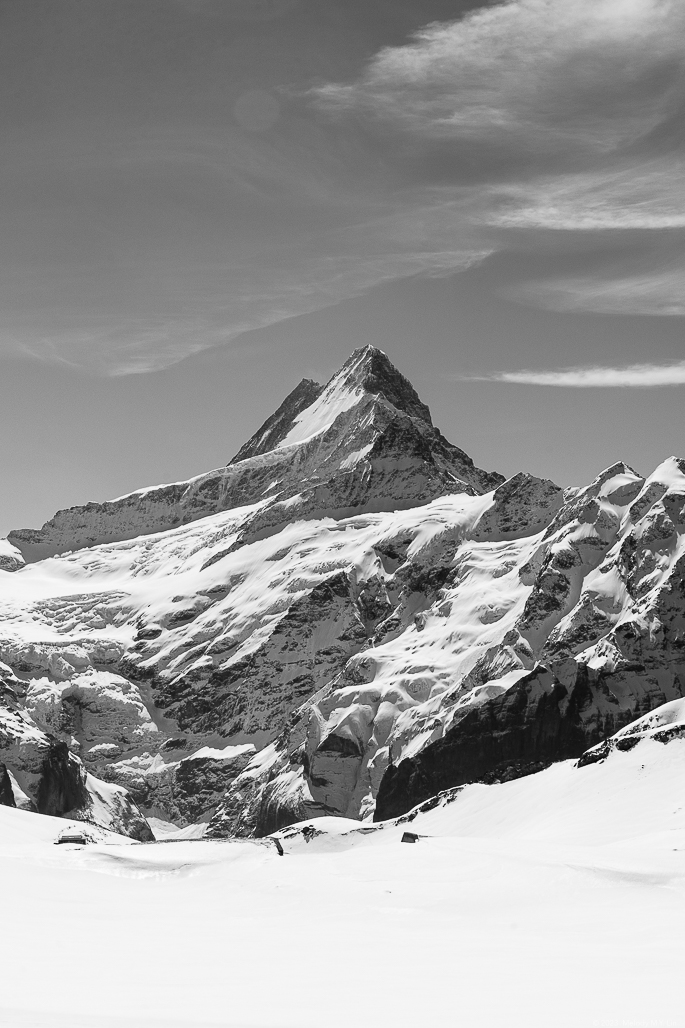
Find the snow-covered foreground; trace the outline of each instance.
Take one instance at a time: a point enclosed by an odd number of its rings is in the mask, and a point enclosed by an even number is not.
[[[102,842],[82,848],[52,845],[66,821],[0,807],[0,881],[2,885],[1,1025],[61,1028],[249,1026],[482,1026],[677,1026],[685,1024],[680,989],[685,943],[685,740],[676,737],[666,744],[646,738],[628,752],[613,751],[604,761],[579,768],[567,761],[533,776],[494,786],[474,785],[403,824],[388,823],[375,829],[342,819],[317,818],[310,841],[301,826],[281,832],[282,857],[273,841],[183,841],[140,844],[101,832]],[[400,844],[404,830],[421,836],[414,845]]]

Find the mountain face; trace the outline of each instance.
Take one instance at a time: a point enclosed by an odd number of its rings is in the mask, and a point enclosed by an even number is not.
[[[184,826],[203,822],[209,835],[262,835],[301,819],[328,814],[381,819],[398,816],[447,788],[517,777],[598,746],[653,710],[685,696],[685,461],[670,457],[647,479],[619,462],[584,488],[567,490],[523,472],[508,480],[483,471],[439,433],[414,389],[379,350],[358,350],[325,386],[304,380],[225,467],[185,482],[60,512],[38,531],[18,530],[0,545],[0,801],[91,820],[143,838],[148,816]]]

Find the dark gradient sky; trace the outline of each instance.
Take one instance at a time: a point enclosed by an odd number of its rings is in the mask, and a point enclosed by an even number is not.
[[[582,483],[619,458],[646,472],[672,452],[685,454],[685,183],[683,179],[685,7],[663,0],[531,0],[489,5],[424,0],[0,0],[2,228],[0,232],[0,415],[2,419],[0,531],[43,523],[58,508],[192,475],[226,462],[302,376],[324,379],[359,345],[378,344],[413,381],[444,433],[483,466],[511,474],[523,468],[566,484]]]

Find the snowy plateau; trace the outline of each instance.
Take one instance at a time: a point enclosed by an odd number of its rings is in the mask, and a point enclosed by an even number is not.
[[[584,487],[566,489],[523,472],[509,479],[479,468],[433,426],[429,409],[381,350],[357,350],[325,386],[304,380],[226,466],[189,480],[60,511],[39,530],[20,529],[0,541],[0,1024],[15,1026],[206,1026],[423,1025],[673,1028],[685,1024],[678,984],[685,955],[685,460],[670,456],[647,477],[619,461]]]

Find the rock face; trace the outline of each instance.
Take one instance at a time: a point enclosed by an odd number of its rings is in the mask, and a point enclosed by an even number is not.
[[[6,765],[0,762],[0,805],[16,807],[16,803],[10,777]]]
[[[562,685],[551,671],[537,664],[535,669],[504,693],[478,706],[466,708],[443,737],[427,746],[415,756],[388,767],[378,791],[374,820],[396,817],[441,791],[475,781],[492,782],[504,781],[537,771],[557,760],[581,756],[588,745],[613,732],[639,709],[640,696],[631,696],[631,708],[620,708],[621,691],[612,687],[611,676],[589,672],[586,665],[579,665],[575,680],[569,687]]]
[[[324,814],[376,819],[397,816],[436,793],[472,781],[501,781],[585,752],[645,714],[685,694],[685,462],[671,457],[646,480],[624,464],[614,464],[585,488],[566,490],[525,473],[509,479],[482,471],[433,427],[428,408],[379,350],[356,351],[325,387],[304,380],[226,467],[178,485],[141,491],[116,501],[61,512],[38,533],[11,534],[29,564],[0,570],[0,700],[6,744],[0,751],[17,805],[86,810],[134,830],[143,814],[184,825],[204,821],[210,836],[264,834],[295,821]]]
[[[25,561],[20,551],[6,539],[0,539],[0,570],[5,571],[15,571],[24,566]]]
[[[0,710],[0,798],[3,804],[54,816],[62,816],[94,823],[141,841],[153,840],[149,824],[124,789],[108,785],[89,774],[80,759],[70,751],[66,743],[43,731],[30,721],[25,712],[5,708]]]

